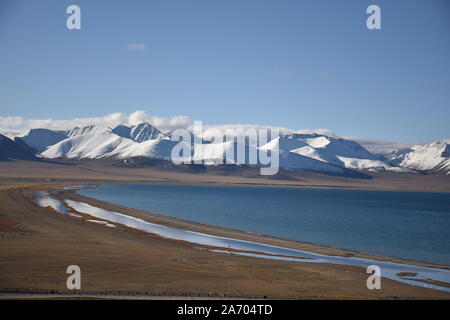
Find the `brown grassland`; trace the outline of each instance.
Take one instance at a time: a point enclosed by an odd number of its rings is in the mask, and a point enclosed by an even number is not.
[[[20,161],[0,162],[0,295],[7,298],[19,293],[69,293],[66,287],[66,267],[73,264],[80,265],[82,272],[82,288],[79,293],[89,295],[99,294],[109,297],[131,295],[151,298],[184,297],[226,297],[319,299],[450,299],[449,293],[409,285],[383,278],[381,290],[368,290],[366,286],[367,273],[362,268],[327,264],[313,264],[253,258],[221,253],[213,253],[195,248],[187,244],[138,233],[116,230],[92,223],[84,223],[39,207],[23,195],[26,190],[53,189],[66,185],[93,183],[161,183],[255,185],[259,186],[350,188],[390,190],[418,190],[450,192],[450,178],[444,175],[396,174],[374,173],[372,179],[353,179],[308,173],[285,174],[275,178],[262,178],[252,169],[230,171],[218,168],[195,173],[189,167],[178,171],[166,170],[160,165],[129,168],[108,161],[94,161],[47,163]],[[152,222],[214,234],[275,244],[330,254],[368,256],[360,253],[256,235],[179,220],[82,197],[70,191],[64,191],[63,196],[84,201],[105,208],[136,216]]]

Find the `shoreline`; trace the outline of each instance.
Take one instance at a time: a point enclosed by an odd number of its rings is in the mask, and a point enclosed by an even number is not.
[[[327,247],[290,240],[277,238],[261,235],[183,220],[154,213],[147,211],[135,209],[77,194],[78,190],[95,188],[99,186],[83,185],[70,186],[48,192],[50,196],[57,199],[66,206],[69,201],[83,205],[86,204],[95,210],[104,210],[111,213],[120,212],[119,215],[131,216],[145,222],[171,228],[182,231],[192,232],[208,237],[215,236],[227,241],[241,240],[258,245],[268,245],[285,251],[291,249],[305,253],[306,257],[297,256],[293,254],[256,250],[248,249],[231,248],[229,243],[227,249],[223,242],[219,245],[169,237],[151,231],[149,232],[142,230],[146,236],[155,236],[166,241],[171,241],[194,248],[215,253],[224,253],[240,255],[256,258],[285,260],[303,263],[315,263],[363,267],[374,263],[383,267],[384,272],[389,272],[383,278],[418,286],[422,286],[432,289],[450,292],[450,282],[445,274],[450,268],[449,266],[399,259],[342,249]],[[84,222],[85,215],[106,220],[104,226],[111,226],[110,223],[117,223],[117,221],[95,215],[90,212],[81,211],[69,203],[68,210],[77,215],[81,214]],[[134,233],[141,231],[139,227],[130,227],[119,222],[119,225],[111,225],[115,228],[119,226],[121,231],[126,231]],[[419,278],[415,278],[410,272],[399,271],[405,268],[419,268],[420,272]],[[442,281],[437,280],[440,276],[430,276],[430,270],[420,269],[421,266],[430,269],[440,270]],[[313,249],[304,248],[305,244]],[[88,222],[95,223],[95,220],[88,220]],[[324,257],[317,260],[317,255]],[[356,259],[361,259],[355,265]],[[216,234],[220,230],[223,234]],[[199,227],[207,230],[198,230]],[[159,221],[154,221],[157,216]],[[184,224],[180,229],[179,224]],[[120,210],[115,209],[110,207],[116,207]],[[34,198],[29,200],[35,202]],[[312,258],[307,256],[313,254]],[[364,264],[360,263],[365,260]]]
[[[371,259],[420,266],[450,270],[450,265],[446,265],[423,261],[419,261],[388,256],[342,248],[331,246],[327,246],[315,243],[295,240],[269,235],[255,233],[243,230],[222,227],[169,216],[150,211],[133,208],[79,194],[76,189],[65,189],[57,192],[65,198],[86,203],[106,210],[115,211],[139,218],[143,218],[147,221],[165,226],[182,229],[188,231],[201,232],[215,236],[231,238],[277,246],[281,246],[292,249],[310,251],[315,253],[345,257],[354,257]],[[87,189],[100,186],[100,184],[97,185],[79,189]]]
[[[113,180],[107,180],[98,183],[86,181],[87,184],[91,184],[95,186],[99,186],[107,184],[129,184],[144,185],[148,184],[155,185],[170,185],[193,186],[221,186],[244,187],[266,188],[283,189],[288,189],[295,188],[293,189],[318,190],[340,190],[357,191],[380,192],[418,193],[450,194],[450,189],[441,191],[425,189],[411,189],[391,188],[375,187],[375,188],[347,185],[308,184],[288,183],[277,183],[273,184],[266,182],[233,182],[211,181],[189,181],[141,180],[125,180],[121,181]]]
[[[368,291],[365,285],[367,276],[361,267],[323,263],[307,263],[248,257],[235,254],[217,253],[199,249],[194,246],[171,241],[160,237],[124,232],[93,223],[80,224],[80,220],[73,219],[63,214],[49,213],[49,209],[37,206],[23,196],[22,191],[56,190],[68,185],[122,183],[123,181],[75,179],[54,181],[23,181],[14,185],[7,183],[0,187],[0,196],[11,210],[3,211],[5,221],[23,221],[16,227],[3,227],[4,232],[0,232],[0,239],[3,244],[3,253],[8,260],[0,264],[7,281],[1,287],[9,293],[19,292],[66,292],[64,274],[56,271],[76,261],[91,270],[97,270],[97,278],[89,280],[83,293],[108,292],[112,298],[120,291],[133,295],[140,294],[157,296],[163,299],[165,295],[191,297],[237,297],[305,299],[418,299],[448,299],[448,292],[400,282],[383,277],[383,290]],[[153,222],[170,224],[176,227],[184,227],[188,224],[196,231],[255,241],[298,249],[352,257],[369,255],[343,250],[252,234],[194,223],[129,208],[122,207],[124,213],[131,216],[151,218]],[[31,291],[29,286],[20,279],[29,274],[27,260],[32,259],[35,272],[40,276]],[[81,199],[120,213],[119,206],[93,199]],[[115,279],[108,277],[109,272],[104,273],[104,261],[109,261]],[[407,261],[398,262],[433,267],[441,266]],[[49,271],[46,266],[49,258],[57,263]],[[138,267],[133,274],[125,273],[136,262]],[[9,259],[16,262],[8,268]],[[27,212],[26,216],[16,215],[21,212]],[[83,197],[72,192],[72,197]],[[63,190],[67,195],[72,190]],[[385,261],[394,261],[386,256]],[[0,209],[0,231],[2,214]],[[136,278],[142,280],[135,283]]]
[[[409,190],[399,189],[389,189],[377,188],[373,189],[354,186],[326,185],[311,185],[289,184],[279,184],[257,183],[245,183],[241,182],[233,183],[224,183],[212,181],[210,182],[168,181],[117,181],[107,181],[99,183],[92,183],[92,187],[88,188],[94,188],[99,186],[108,184],[137,185],[169,185],[192,186],[204,186],[243,187],[265,188],[282,189],[287,189],[324,190],[337,190],[356,191],[381,192],[415,193],[450,194],[450,190],[448,191]]]
[[[73,184],[92,183],[129,183],[136,184],[147,183],[203,185],[236,185],[280,188],[278,187],[316,189],[345,189],[349,190],[427,192],[450,193],[450,176],[437,173],[422,174],[418,173],[370,172],[371,179],[359,179],[302,171],[287,171],[278,176],[261,176],[250,168],[234,168],[208,167],[205,172],[198,172],[191,168],[173,170],[151,165],[134,167],[125,167],[119,161],[96,159],[98,160],[56,160],[52,163],[25,161],[2,162],[0,166],[0,182],[10,181],[11,185],[19,182],[27,182],[31,184],[37,182],[64,182],[73,181]]]

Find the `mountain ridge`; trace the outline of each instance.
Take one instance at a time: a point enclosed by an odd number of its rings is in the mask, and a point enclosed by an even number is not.
[[[387,155],[373,154],[356,141],[342,138],[332,137],[318,133],[288,133],[271,140],[258,149],[280,153],[280,168],[343,174],[351,170],[407,172],[444,172],[450,175],[450,146],[444,142],[437,142],[425,145],[418,145],[411,148],[398,150]],[[109,158],[126,159],[136,157],[144,157],[167,160],[171,160],[171,150],[180,142],[171,140],[170,132],[164,133],[148,122],[144,122],[132,126],[120,125],[113,127],[98,125],[93,125],[67,130],[31,129],[23,137],[17,137],[13,140],[30,147],[39,157],[53,159],[59,158],[78,159],[94,159]],[[200,161],[207,165],[216,165],[224,162],[225,155],[233,148],[238,146],[227,142],[218,142],[204,141],[201,145],[202,154],[194,152],[190,155],[184,155],[185,160],[191,161],[195,160]],[[248,156],[243,163],[234,163],[242,165],[249,165]],[[246,143],[243,147],[247,152],[251,146]],[[192,143],[194,147],[199,146]]]
[[[438,141],[427,144],[413,146],[410,148],[406,148],[395,151],[383,156],[388,161],[396,165],[416,170],[425,171],[437,171],[435,172],[443,171],[450,175],[450,145],[445,142]]]
[[[35,151],[27,145],[22,141],[15,141],[1,134],[0,135],[0,161],[23,160],[29,160],[33,161],[40,160],[35,155]]]

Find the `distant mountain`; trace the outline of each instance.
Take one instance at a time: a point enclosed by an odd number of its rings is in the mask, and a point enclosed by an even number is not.
[[[121,148],[132,143],[132,140],[124,138],[112,133],[112,129],[102,126],[89,126],[82,128],[76,128],[69,133],[69,137],[55,144],[50,146],[44,151],[40,153],[41,156],[47,158],[65,158],[76,159],[87,158],[94,159],[112,156],[117,148]]]
[[[377,156],[371,153],[356,142],[344,139],[338,139],[318,134],[292,134],[281,136],[271,141],[262,147],[262,149],[269,150],[277,150],[283,155],[289,154],[290,159],[294,153],[308,159],[313,159],[319,162],[322,167],[326,164],[334,167],[334,172],[338,168],[343,168],[364,170],[379,171],[385,170],[394,171],[408,171],[400,167],[389,164],[382,160]],[[296,160],[294,163],[300,162]]]
[[[157,159],[170,160],[173,147],[179,143],[175,141],[172,141],[165,137],[146,141],[139,143],[133,143],[121,149],[118,149],[115,155],[118,158],[123,159],[135,157],[145,157]]]
[[[354,170],[409,172],[416,170],[439,171],[450,173],[450,147],[444,142],[416,146],[409,149],[404,149],[382,156],[373,154],[355,141],[332,137],[322,134],[292,134],[282,135],[261,146],[261,150],[276,152],[280,154],[279,163],[281,168],[345,175],[358,172]],[[98,125],[93,125],[65,131],[57,131],[46,129],[32,129],[24,136],[15,138],[16,144],[31,153],[36,152],[43,158],[93,159],[108,158],[128,159],[137,157],[170,160],[172,151],[179,142],[170,140],[171,133],[164,133],[149,123],[145,122],[140,124],[131,126],[120,125],[114,128]],[[197,160],[206,165],[216,165],[224,163],[226,156],[235,150],[243,147],[246,151],[246,158],[237,160],[236,153],[227,162],[242,165],[262,165],[259,161],[250,163],[248,156],[249,151],[257,152],[250,145],[235,141],[220,142],[204,141],[202,145],[192,143],[195,153],[183,156],[184,160],[190,161]]]
[[[48,147],[45,151],[41,152],[41,156],[47,158],[63,158],[79,159],[83,158],[96,159],[109,157],[124,158],[143,156],[161,159],[170,159],[171,150],[177,142],[172,141],[156,128],[148,123],[142,123],[138,125],[129,127],[122,125],[116,127],[112,129],[105,126],[96,125],[73,129],[68,132],[68,138]]]
[[[143,123],[129,127],[122,125],[120,125],[111,130],[112,132],[122,137],[129,138],[137,142],[142,142],[156,139],[165,137],[165,134],[147,122]]]
[[[58,131],[46,129],[30,129],[27,134],[21,137],[17,137],[13,140],[20,140],[27,144],[29,147],[33,148],[36,152],[40,152],[44,150],[49,146],[53,145],[67,138],[69,134],[65,131]]]
[[[410,148],[403,149],[384,155],[384,159],[395,165],[417,170],[443,172],[450,175],[450,145],[444,142],[433,142],[433,143],[421,145],[417,145]]]
[[[17,142],[5,136],[0,134],[0,161],[13,160],[15,159],[20,160],[40,160],[34,156],[34,150],[30,149],[27,145],[21,142]]]
[[[21,141],[44,157],[51,158],[67,157],[65,158],[101,158],[111,156],[120,156],[119,150],[124,151],[129,145],[133,145],[130,140],[140,143],[166,137],[160,130],[148,123],[145,122],[134,126],[130,126],[120,125],[112,129],[108,127],[99,125],[92,125],[80,128],[76,127],[70,130],[65,131],[44,129],[31,129],[28,133],[23,136],[14,138],[17,141]],[[128,154],[133,154],[138,152],[127,151]],[[144,149],[141,145],[139,149]]]
[[[83,128],[75,127],[74,129],[67,131],[67,137],[70,138],[91,135],[99,135],[112,130],[109,127],[100,125],[89,125],[91,126],[81,127]]]

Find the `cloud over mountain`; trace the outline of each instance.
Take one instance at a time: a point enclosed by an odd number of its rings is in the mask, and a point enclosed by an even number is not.
[[[26,147],[27,152],[46,158],[95,159],[111,157],[121,159],[143,157],[170,160],[173,148],[178,144],[177,135],[171,130],[181,128],[186,128],[191,137],[203,138],[191,141],[201,153],[183,154],[183,158],[189,160],[201,160],[206,166],[224,162],[225,155],[232,154],[241,146],[243,150],[247,148],[280,155],[279,164],[282,168],[344,174],[349,174],[349,170],[387,171],[408,172],[412,170],[427,171],[443,171],[450,175],[450,146],[443,141],[404,148],[397,148],[402,145],[387,141],[377,140],[340,138],[328,129],[311,129],[295,130],[281,127],[250,125],[206,125],[201,128],[197,127],[198,123],[192,123],[189,117],[176,117],[169,119],[149,115],[142,111],[137,111],[128,115],[121,113],[113,113],[103,117],[79,118],[70,120],[36,119],[27,120],[20,117],[0,117],[0,124],[8,130],[28,129],[26,133],[15,137],[14,141],[3,135],[4,154],[19,154],[22,147]],[[260,129],[266,129],[268,141],[255,147],[254,141],[260,141]],[[249,165],[262,163],[250,162],[250,151],[244,160],[235,159],[233,163]],[[191,146],[191,142],[182,141],[184,145]]]
[[[169,131],[178,128],[185,128],[189,126],[191,122],[190,118],[186,116],[178,116],[171,118],[166,118],[150,115],[143,111],[136,111],[128,115],[124,113],[114,113],[108,114],[102,117],[95,117],[77,118],[66,120],[54,119],[50,118],[46,119],[26,119],[22,117],[11,117],[13,116],[0,117],[0,132],[7,133],[9,136],[16,132],[17,133],[23,132],[29,129],[38,128],[42,128],[54,130],[68,130],[77,127],[83,127],[91,125],[100,125],[110,127],[115,127],[118,125],[136,125],[145,122],[149,122],[153,124],[163,131]]]
[[[40,128],[54,130],[70,130],[76,127],[84,127],[92,125],[99,125],[107,127],[114,128],[119,125],[132,126],[147,122],[153,125],[163,132],[166,133],[178,128],[186,128],[192,131],[193,127],[193,120],[187,116],[176,116],[171,118],[167,118],[151,115],[141,110],[127,114],[118,112],[99,117],[91,117],[68,119],[64,120],[51,118],[45,119],[28,119],[17,116],[0,116],[0,133],[10,138],[18,136],[24,136],[31,129]],[[356,141],[371,152],[377,154],[385,154],[397,150],[411,147],[417,144],[432,142],[430,141],[403,143],[399,143],[392,141],[376,139],[368,139],[360,137],[339,136],[329,129],[296,129],[264,125],[250,124],[232,124],[210,125],[203,123],[203,136],[206,140],[218,130],[223,134],[228,130],[240,130],[245,133],[246,130],[253,129],[278,129],[280,134],[284,135],[291,134],[317,134],[324,135],[335,138],[341,137],[345,139]],[[450,139],[441,139],[440,141],[449,143]]]

